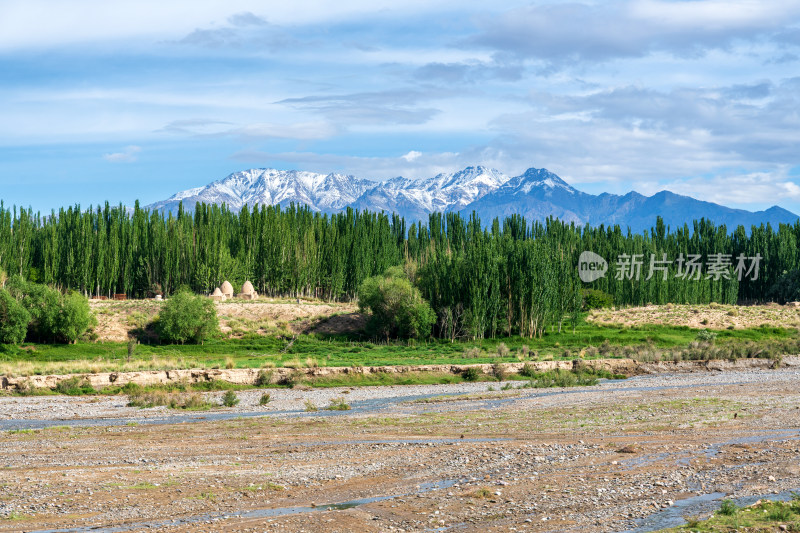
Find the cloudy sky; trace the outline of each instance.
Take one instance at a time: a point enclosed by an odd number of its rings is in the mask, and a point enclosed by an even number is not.
[[[670,0],[495,2],[464,0],[217,1],[205,0],[1,0],[0,15],[0,200],[45,211],[70,204],[152,202],[250,167],[344,172],[378,180],[396,176],[425,177],[479,163],[515,175],[529,167],[548,168],[587,193],[667,190],[754,210],[775,204],[800,212],[800,0]]]

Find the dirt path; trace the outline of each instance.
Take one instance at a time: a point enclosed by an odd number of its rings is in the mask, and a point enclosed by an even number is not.
[[[653,530],[717,504],[722,495],[737,497],[779,493],[800,488],[800,396],[797,369],[644,376],[584,389],[486,391],[486,384],[276,392],[268,408],[256,406],[258,391],[241,392],[242,403],[235,410],[200,413],[208,418],[223,412],[227,420],[165,420],[158,424],[131,421],[128,407],[102,404],[123,399],[103,399],[92,406],[86,399],[51,397],[21,398],[15,419],[53,420],[41,415],[60,404],[78,415],[111,417],[108,427],[53,427],[34,431],[0,432],[0,465],[5,475],[0,488],[0,531],[103,527],[106,531],[598,531]],[[353,407],[351,411],[306,413],[299,407],[309,400],[323,406],[335,397],[345,397]]]

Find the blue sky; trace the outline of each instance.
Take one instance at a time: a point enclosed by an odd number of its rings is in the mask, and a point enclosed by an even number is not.
[[[546,167],[585,192],[652,193],[664,189],[754,211],[774,204],[800,212],[800,2],[736,0],[682,1],[655,0],[548,2],[406,1],[362,0],[270,2],[256,1],[2,0],[0,14],[0,200],[44,211],[72,204],[155,202],[183,189],[204,185],[235,171],[256,167],[343,172],[378,180],[401,175],[417,178],[481,163],[515,176],[529,167]]]

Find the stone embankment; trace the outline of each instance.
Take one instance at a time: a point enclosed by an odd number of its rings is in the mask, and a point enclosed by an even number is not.
[[[459,374],[470,368],[476,368],[487,374],[494,372],[494,364],[469,364],[461,365],[443,364],[439,365],[406,365],[363,367],[334,367],[251,369],[192,369],[153,371],[119,372],[66,375],[0,376],[0,389],[13,391],[34,388],[55,388],[60,381],[79,376],[86,379],[94,388],[100,389],[111,386],[122,386],[131,383],[143,386],[178,383],[197,383],[218,380],[238,384],[253,384],[267,376],[274,383],[280,383],[297,372],[308,378],[377,373],[444,373]],[[641,362],[631,359],[603,359],[563,361],[536,361],[499,364],[504,372],[517,373],[527,364],[536,372],[559,370],[595,369],[628,376],[662,373],[768,369],[800,366],[800,356],[787,356],[780,361],[764,359]]]

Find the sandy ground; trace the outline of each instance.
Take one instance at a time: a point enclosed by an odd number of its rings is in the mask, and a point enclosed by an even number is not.
[[[306,331],[334,333],[362,328],[365,318],[357,312],[357,305],[350,303],[329,303],[320,301],[294,300],[277,300],[261,299],[254,301],[246,301],[234,300],[215,303],[220,321],[220,330],[225,334],[234,337],[249,333],[263,334],[281,332],[297,333]],[[139,328],[144,328],[154,319],[164,302],[151,300],[109,301],[91,300],[90,305],[98,321],[95,331],[100,341],[124,342]]]
[[[256,405],[263,391],[240,391],[241,404],[235,408],[194,413],[128,409],[123,398],[1,397],[0,465],[4,474],[0,489],[0,531],[101,528],[105,531],[596,531],[654,530],[681,521],[681,516],[706,513],[723,498],[770,495],[800,488],[800,370],[782,370],[643,376],[589,388],[488,391],[486,382],[454,385],[312,390],[269,390],[271,401],[266,408]],[[352,410],[305,412],[306,401],[322,407],[338,397],[345,398]],[[26,424],[47,429],[6,431]]]
[[[604,325],[614,325],[622,327],[630,327],[648,324],[659,324],[703,329],[732,329],[755,328],[765,325],[771,327],[800,327],[800,308],[793,303],[782,306],[777,304],[746,306],[732,306],[716,304],[704,305],[678,305],[670,304],[659,306],[652,305],[641,307],[617,309],[593,309],[586,320]]]

